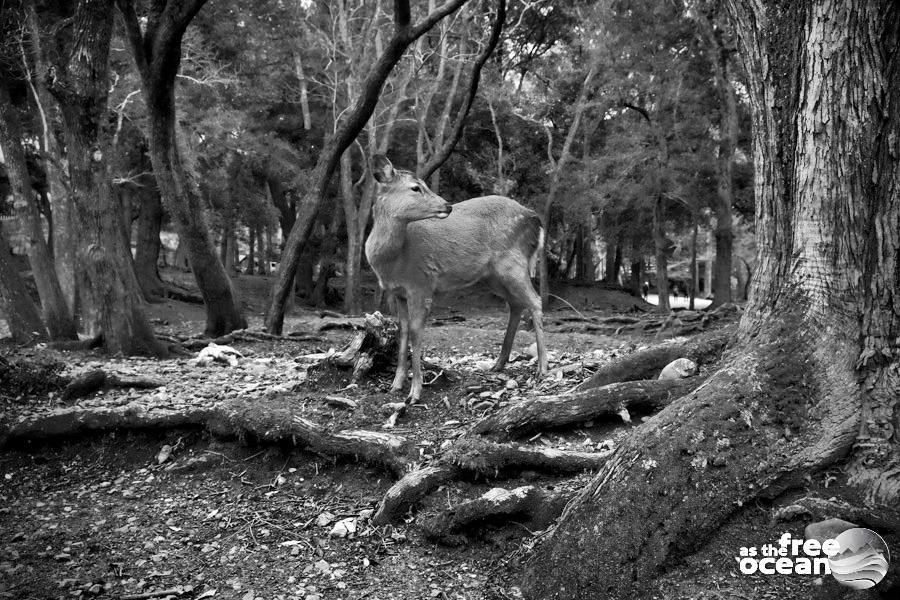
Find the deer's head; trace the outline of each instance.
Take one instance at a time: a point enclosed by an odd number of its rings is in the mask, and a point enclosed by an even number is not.
[[[408,171],[396,170],[388,159],[382,155],[376,155],[373,159],[373,173],[378,185],[378,195],[374,208],[375,214],[395,218],[408,222],[432,218],[444,219],[452,212],[452,205],[430,190],[424,182]]]

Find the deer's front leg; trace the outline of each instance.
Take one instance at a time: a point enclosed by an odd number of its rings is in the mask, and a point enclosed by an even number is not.
[[[397,367],[395,372],[395,376],[389,392],[393,393],[402,390],[406,382],[408,374],[408,360],[409,318],[406,300],[396,296],[395,301],[400,327],[399,335]]]
[[[425,298],[408,298],[409,334],[411,348],[412,372],[412,381],[410,393],[407,400],[408,403],[417,402],[420,398],[423,385],[423,381],[421,364],[423,349],[423,333],[431,301]]]

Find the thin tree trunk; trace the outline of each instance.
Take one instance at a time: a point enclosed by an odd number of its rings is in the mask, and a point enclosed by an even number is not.
[[[640,298],[644,296],[642,287],[643,285],[642,277],[643,265],[643,256],[638,254],[636,258],[632,260],[630,267],[629,287],[633,296]]]
[[[256,259],[255,245],[256,241],[256,231],[253,227],[249,227],[248,232],[248,247],[247,264],[245,267],[245,274],[252,275],[256,273],[256,269],[255,265]]]
[[[695,214],[692,228],[691,249],[690,274],[691,279],[689,303],[689,309],[694,311],[697,291],[698,278],[697,263],[697,248],[698,226],[697,219]]]
[[[346,251],[345,274],[344,309],[347,314],[357,314],[360,309],[358,293],[360,288],[359,273],[360,262],[356,259],[361,251],[360,234],[359,228],[365,224],[358,221],[358,209],[356,203],[356,196],[352,179],[350,150],[349,149],[342,154],[340,161],[340,172],[341,192],[346,225],[347,240]]]
[[[134,263],[135,274],[147,300],[165,297],[165,287],[160,277],[158,269],[158,263],[161,246],[160,234],[163,215],[161,201],[154,186],[149,186],[141,195],[141,201],[137,221],[137,239]]]
[[[663,206],[663,199],[661,193],[655,200],[653,208],[653,233],[656,267],[656,277],[658,301],[658,311],[667,314],[670,310],[667,253],[667,240],[664,229]]]
[[[305,75],[302,60],[299,52],[294,52],[294,64],[295,74],[300,85],[300,102],[303,121],[303,126],[305,131],[311,131],[311,116],[308,98],[308,90],[307,79]]]
[[[3,153],[17,217],[27,235],[27,252],[41,304],[44,323],[52,339],[77,339],[75,325],[62,292],[45,238],[43,223],[32,188],[30,176],[21,144],[22,131],[4,80],[0,79],[0,147]]]
[[[262,274],[269,276],[271,271],[269,264],[270,259],[269,252],[271,245],[271,230],[269,225],[265,225],[265,236],[262,228],[257,229],[256,233],[257,237],[257,244],[260,264]]]
[[[733,236],[732,218],[733,194],[733,163],[738,135],[738,113],[736,96],[731,80],[728,55],[728,51],[723,44],[720,31],[716,31],[708,16],[698,11],[698,20],[705,35],[711,62],[714,68],[716,87],[719,96],[720,134],[717,162],[717,196],[714,206],[716,221],[715,232],[716,255],[712,277],[713,307],[732,301],[731,275],[732,271]]]
[[[0,224],[0,311],[5,319],[15,342],[25,344],[46,339],[47,333],[36,307],[19,273],[7,239]]]

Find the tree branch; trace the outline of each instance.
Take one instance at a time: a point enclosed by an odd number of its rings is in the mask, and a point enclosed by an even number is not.
[[[141,32],[138,18],[132,0],[116,0],[116,4],[119,9],[121,15],[128,40],[131,47],[136,67],[141,77],[144,82],[148,81],[149,73],[149,67],[145,45],[145,41]]]
[[[505,0],[498,0],[497,11],[489,39],[485,47],[475,61],[467,90],[467,94],[463,104],[460,109],[449,139],[430,159],[418,175],[422,179],[428,179],[449,157],[462,135],[470,109],[476,97],[482,69],[498,44],[504,26],[506,5]]]
[[[411,14],[408,0],[394,0],[394,20],[395,26],[399,29],[401,29],[409,26],[411,19]]]
[[[434,26],[438,22],[446,16],[454,12],[469,0],[449,0],[429,14],[421,21],[411,28],[407,44],[411,43],[420,37]],[[402,3],[396,0],[394,5]]]
[[[647,110],[642,107],[633,104],[628,102],[623,102],[623,107],[631,109],[639,113],[648,123],[652,123],[652,121]]]

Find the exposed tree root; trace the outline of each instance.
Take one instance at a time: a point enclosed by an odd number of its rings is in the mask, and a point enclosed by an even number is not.
[[[0,448],[33,441],[44,441],[67,438],[81,434],[128,429],[160,429],[184,427],[207,427],[214,435],[224,438],[252,439],[268,443],[292,443],[322,455],[338,457],[350,457],[383,467],[398,476],[405,472],[409,453],[409,444],[403,437],[380,432],[360,430],[331,431],[323,426],[293,414],[290,409],[278,407],[262,407],[257,404],[243,401],[230,401],[212,407],[184,406],[178,408],[146,406],[136,403],[113,407],[76,407],[59,409],[49,414],[27,418],[11,425],[0,427]]]
[[[84,340],[62,340],[49,342],[47,345],[48,348],[60,351],[80,351],[94,349],[102,347],[103,343],[103,335],[101,333],[92,338]]]
[[[427,537],[448,545],[460,545],[466,542],[464,531],[488,523],[499,523],[516,519],[525,519],[533,529],[543,529],[552,523],[562,512],[572,493],[550,492],[536,486],[524,486],[509,490],[501,488],[492,489],[476,499],[470,500],[426,518],[422,522],[422,527]]]
[[[800,515],[808,516],[818,520],[837,518],[881,532],[892,533],[900,533],[900,512],[895,508],[880,506],[865,508],[834,500],[830,500],[817,497],[804,497],[778,510],[775,516],[775,520],[791,520]]]
[[[736,326],[730,325],[723,328],[708,332],[690,340],[665,344],[627,355],[600,369],[589,379],[574,389],[578,391],[604,386],[612,383],[650,379],[655,379],[663,367],[674,360],[684,357],[692,360],[699,365],[717,360],[727,345],[736,335]]]
[[[545,471],[556,474],[567,474],[600,468],[605,462],[610,453],[593,453],[557,450],[510,443],[496,443],[483,439],[466,437],[459,440],[435,464],[419,468],[406,474],[387,491],[373,516],[373,523],[380,525],[396,522],[413,506],[439,487],[468,473],[489,477],[496,477],[504,473],[529,469]]]
[[[163,293],[165,298],[177,300],[182,302],[201,305],[204,304],[203,298],[198,294],[191,293],[187,290],[169,282],[163,282]]]
[[[596,388],[590,388],[565,395],[528,398],[505,408],[475,424],[473,431],[480,434],[497,434],[515,437],[539,430],[581,423],[605,416],[618,415],[630,423],[630,410],[652,411],[659,410],[699,386],[702,380],[699,376],[682,379],[632,381],[611,384]]]
[[[321,337],[312,335],[294,336],[282,336],[270,334],[265,332],[246,329],[242,329],[233,331],[227,334],[214,338],[201,337],[197,338],[186,338],[179,340],[182,346],[188,349],[195,350],[201,349],[212,343],[220,345],[227,345],[232,344],[237,341],[248,342],[271,341],[322,341]]]
[[[61,398],[62,402],[72,402],[77,399],[95,393],[101,389],[114,387],[123,388],[149,389],[164,386],[165,382],[151,378],[133,377],[125,377],[107,373],[99,368],[73,377],[62,391]]]
[[[702,385],[632,431],[590,483],[568,505],[551,534],[536,548],[523,587],[524,597],[547,600],[638,597],[668,563],[696,549],[741,507],[757,498],[774,498],[793,486],[802,485],[803,477],[827,467],[848,454],[859,430],[861,397],[852,373],[858,351],[840,337],[822,340],[822,330],[790,316],[773,322],[765,335],[759,334],[750,350],[734,356]]]

